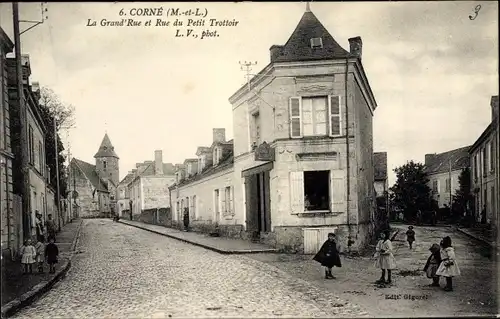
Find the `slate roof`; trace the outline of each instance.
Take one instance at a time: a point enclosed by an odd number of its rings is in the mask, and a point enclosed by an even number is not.
[[[74,158],[73,157],[72,161],[80,170],[86,177],[90,182],[94,188],[95,188],[99,191],[108,192],[108,188],[106,184],[97,174],[95,165],[93,165],[84,161]]]
[[[374,177],[376,181],[385,180],[387,179],[387,152],[376,152],[373,154],[374,166]]]
[[[166,175],[174,175],[175,173],[175,166],[171,163],[163,163],[163,174]]]
[[[272,62],[287,62],[311,60],[333,59],[338,58],[345,58],[349,56],[349,52],[344,49],[340,46],[312,12],[307,8],[300,21],[285,45],[281,46],[272,46],[281,52],[279,52]],[[311,44],[310,42],[312,38],[322,38],[323,48],[311,48]]]
[[[114,148],[114,147],[111,142],[107,133],[106,133],[102,141],[98,151],[94,156],[94,158],[101,157],[114,157],[118,159],[119,158],[117,154],[115,153]]]
[[[120,181],[119,185],[126,185],[134,178],[135,174],[133,173],[129,173]]]
[[[451,171],[460,170],[469,166],[470,164],[470,159],[468,151],[471,146],[467,146],[461,148],[437,154],[426,154],[425,167],[425,171],[429,174],[436,174],[444,172],[448,172],[450,169],[450,161],[451,163]]]
[[[178,186],[181,187],[195,181],[199,180],[216,173],[232,167],[234,163],[233,153],[231,152],[223,158],[219,164],[215,166],[211,166],[206,169],[200,174],[196,174],[189,177],[169,187],[169,189],[173,189]]]

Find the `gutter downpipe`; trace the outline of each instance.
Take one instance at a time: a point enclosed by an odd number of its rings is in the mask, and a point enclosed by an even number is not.
[[[352,231],[351,232],[350,215],[350,159],[349,122],[348,96],[348,82],[349,60],[349,54],[344,61],[346,61],[345,76],[345,100],[346,122],[346,176],[347,174],[346,185],[347,189],[346,196],[346,210],[347,214],[348,234],[348,252],[350,252],[350,248],[354,242],[351,235]]]

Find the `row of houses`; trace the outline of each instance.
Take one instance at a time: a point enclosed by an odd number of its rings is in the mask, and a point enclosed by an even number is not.
[[[469,168],[471,189],[473,199],[469,204],[469,211],[473,212],[476,222],[493,225],[497,228],[500,217],[500,189],[499,180],[500,168],[499,107],[498,96],[492,96],[490,105],[491,109],[491,122],[472,145],[437,154],[425,154],[425,161],[426,171],[429,177],[429,186],[432,191],[432,195],[440,207],[451,207],[456,191],[460,188],[459,177],[463,169]]]
[[[270,63],[229,98],[233,116],[233,139],[227,140],[224,128],[213,129],[213,145],[197,147],[194,158],[186,160],[183,165],[176,165],[175,184],[169,187],[173,223],[182,224],[183,214],[188,210],[193,230],[211,232],[215,230],[222,235],[260,241],[282,249],[311,253],[325,240],[327,232],[336,232],[343,249],[357,250],[372,240],[377,221],[375,217],[377,189],[382,196],[387,189],[387,153],[377,160],[384,168],[376,175],[373,147],[373,117],[377,104],[362,64],[362,41],[360,37],[349,39],[350,51],[343,49],[308,8],[285,45],[273,45],[270,49]]]
[[[50,176],[56,172],[51,172],[46,162],[46,145],[47,133],[50,128],[44,120],[39,103],[40,95],[40,89],[38,83],[30,81],[31,69],[29,55],[22,55],[22,64],[24,95],[26,107],[26,119],[29,149],[28,154],[28,170],[30,185],[30,211],[22,213],[22,192],[23,172],[18,157],[21,152],[19,112],[20,108],[17,99],[18,94],[16,72],[16,60],[6,56],[13,52],[14,44],[1,27],[0,30],[0,170],[0,191],[1,235],[2,255],[13,255],[20,247],[25,239],[35,235],[35,213],[41,213],[43,221],[47,219],[48,214],[52,214],[57,224],[63,224],[69,221],[70,217],[66,210],[58,212],[56,202],[56,191],[50,184]],[[67,206],[66,201],[62,201],[61,207]]]

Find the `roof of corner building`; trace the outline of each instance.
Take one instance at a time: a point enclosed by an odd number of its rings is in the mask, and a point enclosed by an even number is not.
[[[119,159],[118,155],[115,153],[114,148],[111,142],[107,133],[106,133],[102,141],[98,151],[94,156],[94,158],[101,157],[114,157],[118,159]]]
[[[119,185],[125,185],[129,183],[134,178],[135,174],[133,173],[129,173],[120,181]]]
[[[99,191],[103,191],[107,192],[108,188],[106,184],[97,174],[95,165],[93,165],[84,161],[74,158],[72,160],[76,165],[82,172],[90,182],[94,188],[95,188]]]
[[[374,176],[375,180],[386,180],[387,178],[387,152],[376,152],[373,154],[374,162]]]
[[[425,164],[425,171],[429,174],[435,174],[450,171],[450,162],[451,164],[451,170],[460,170],[469,166],[470,164],[470,160],[468,151],[471,146],[468,146],[433,155]]]
[[[5,53],[11,53],[14,47],[14,43],[12,41],[1,27],[0,28],[0,44]]]
[[[285,45],[281,46],[280,53],[273,62],[288,62],[310,60],[332,59],[339,58],[345,58],[349,56],[349,52],[342,48],[335,40],[332,36],[311,11],[307,10],[303,15],[297,26],[288,40]],[[323,48],[319,49],[312,49],[309,41],[313,38],[322,38]]]

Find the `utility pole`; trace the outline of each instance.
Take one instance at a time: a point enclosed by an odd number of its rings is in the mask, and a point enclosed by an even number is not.
[[[452,169],[451,158],[449,161],[449,197],[450,195],[449,201],[449,203],[450,215],[452,211],[452,173]]]
[[[252,70],[251,66],[256,65],[257,65],[257,62],[253,62],[255,63],[245,61],[243,62],[239,61],[240,67],[241,70],[246,72],[246,76],[248,88],[249,92],[251,90],[250,81],[250,71]]]
[[[31,226],[29,222],[29,216],[26,214],[31,214],[31,207],[30,203],[31,197],[30,190],[29,167],[29,147],[33,145],[28,143],[27,128],[27,112],[24,97],[24,90],[22,66],[20,34],[19,13],[19,5],[16,1],[12,3],[13,13],[13,23],[15,46],[15,54],[17,83],[17,100],[19,109],[20,133],[21,157],[21,169],[23,178],[22,189],[23,200],[22,201],[22,215],[23,225],[27,226],[26,230],[23,226],[23,231],[28,231],[29,234],[24,233],[25,237],[31,237]]]
[[[54,115],[53,122],[54,137],[55,149],[56,173],[57,195],[57,205],[56,205],[58,213],[58,229],[60,232],[61,228],[61,220],[60,199],[60,192],[59,171],[59,159],[58,142],[57,125],[56,118]]]

